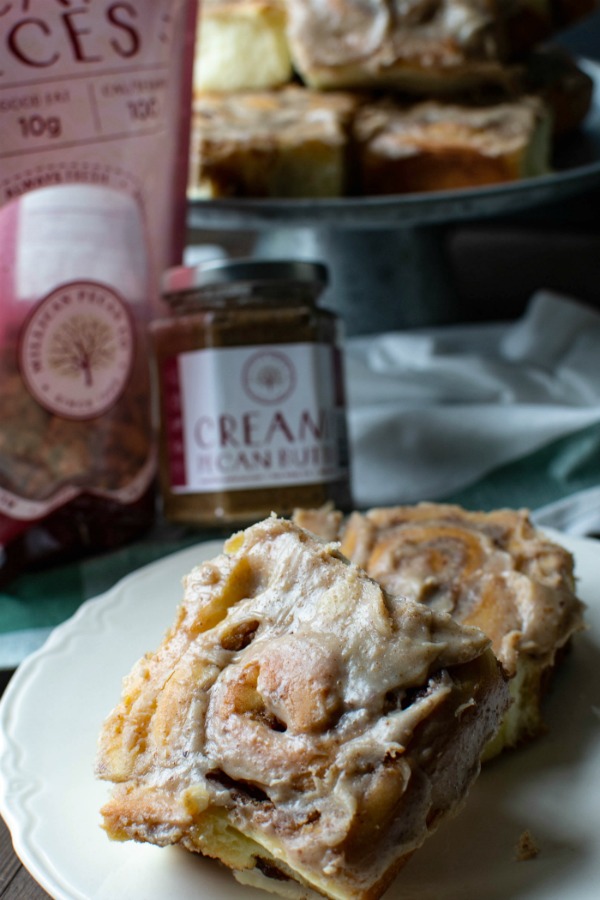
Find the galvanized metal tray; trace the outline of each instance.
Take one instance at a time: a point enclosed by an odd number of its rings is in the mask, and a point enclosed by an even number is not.
[[[267,200],[237,199],[215,200],[190,200],[188,208],[188,225],[193,228],[273,229],[287,226],[360,230],[388,228],[405,228],[517,213],[574,196],[600,185],[600,65],[588,60],[579,60],[579,64],[596,82],[591,110],[584,124],[577,132],[562,140],[555,153],[554,168],[550,174],[507,184],[487,187],[393,196],[329,199]]]

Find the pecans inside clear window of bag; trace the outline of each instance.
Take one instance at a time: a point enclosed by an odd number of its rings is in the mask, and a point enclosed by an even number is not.
[[[27,256],[36,256],[34,239],[24,242],[12,272],[11,289],[2,291],[2,332],[0,350],[0,536],[10,558],[9,571],[36,559],[60,557],[79,549],[93,551],[116,546],[138,535],[151,522],[154,503],[155,454],[146,343],[148,290],[143,260],[138,258],[136,278],[129,273],[129,298],[117,288],[119,257],[131,267],[131,257],[106,248],[101,282],[90,276],[91,238],[88,253],[82,249],[86,220],[94,222],[91,231],[97,242],[109,225],[102,220],[106,209],[91,207],[84,188],[64,189],[59,198],[43,193],[27,195],[16,207],[4,211],[4,218],[31,238],[37,227],[46,230],[43,219],[50,208],[55,237],[47,236],[46,250],[37,254],[37,268]],[[73,226],[73,219],[79,219],[80,245],[73,256],[58,248]],[[75,207],[78,201],[86,204],[83,216]],[[55,285],[43,295],[47,284]]]

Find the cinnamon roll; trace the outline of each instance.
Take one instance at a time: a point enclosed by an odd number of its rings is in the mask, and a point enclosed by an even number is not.
[[[341,550],[387,590],[449,614],[460,623],[480,627],[491,640],[493,650],[508,676],[513,702],[496,737],[486,750],[486,758],[535,736],[543,730],[541,704],[548,681],[572,635],[583,627],[583,605],[576,596],[573,556],[533,526],[527,511],[506,509],[489,512],[472,512],[455,505],[424,503],[412,506],[373,509],[363,514],[355,512],[340,527]],[[296,512],[295,520],[317,533],[326,530],[330,537],[335,514],[332,510]]]
[[[360,178],[360,194],[367,195],[398,194],[453,189],[503,183],[546,174],[550,171],[551,141],[551,117],[545,103],[537,96],[525,96],[508,101],[482,104],[443,103],[431,100],[409,105],[388,98],[365,104],[358,112],[353,125]]]
[[[222,861],[242,881],[290,896],[364,900],[377,899],[407,860],[448,814],[458,811],[479,769],[481,750],[494,733],[510,700],[505,678],[481,630],[459,625],[449,615],[391,594],[340,555],[337,545],[320,540],[292,523],[273,517],[231,537],[223,555],[194,569],[184,580],[184,597],[175,622],[157,651],[142,658],[125,681],[122,698],[101,731],[96,774],[116,784],[101,814],[110,837],[182,846]]]
[[[360,101],[359,96],[341,92],[322,94],[291,84],[279,90],[247,91],[226,94],[204,93],[197,97],[193,105],[189,189],[192,195],[209,198],[232,197],[268,198],[335,197],[346,194],[349,189],[349,144],[352,119]]]
[[[288,38],[294,66],[308,85],[322,89],[373,88],[390,88],[424,95],[456,93],[483,83],[504,84],[506,75],[504,65],[509,57],[507,22],[511,3],[507,0],[414,0],[407,2],[392,0],[287,0]]]

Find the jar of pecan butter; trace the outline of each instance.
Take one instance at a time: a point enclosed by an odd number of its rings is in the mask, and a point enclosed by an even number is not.
[[[169,270],[164,277],[164,295],[171,315],[151,323],[161,417],[160,470],[165,517],[171,521],[203,526],[248,524],[275,512],[284,516],[298,507],[317,507],[330,500],[341,510],[350,506],[347,437],[339,322],[334,314],[316,305],[327,280],[326,266],[308,261],[235,260],[217,261]]]

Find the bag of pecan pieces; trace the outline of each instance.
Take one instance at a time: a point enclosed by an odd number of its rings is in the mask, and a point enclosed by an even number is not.
[[[185,198],[194,43],[197,3],[186,0],[91,0],[8,1],[0,4],[0,326],[0,575],[5,580],[30,564],[113,548],[140,535],[153,521],[155,498],[155,445],[146,332],[149,320],[158,309],[160,273],[181,260],[185,222]]]

